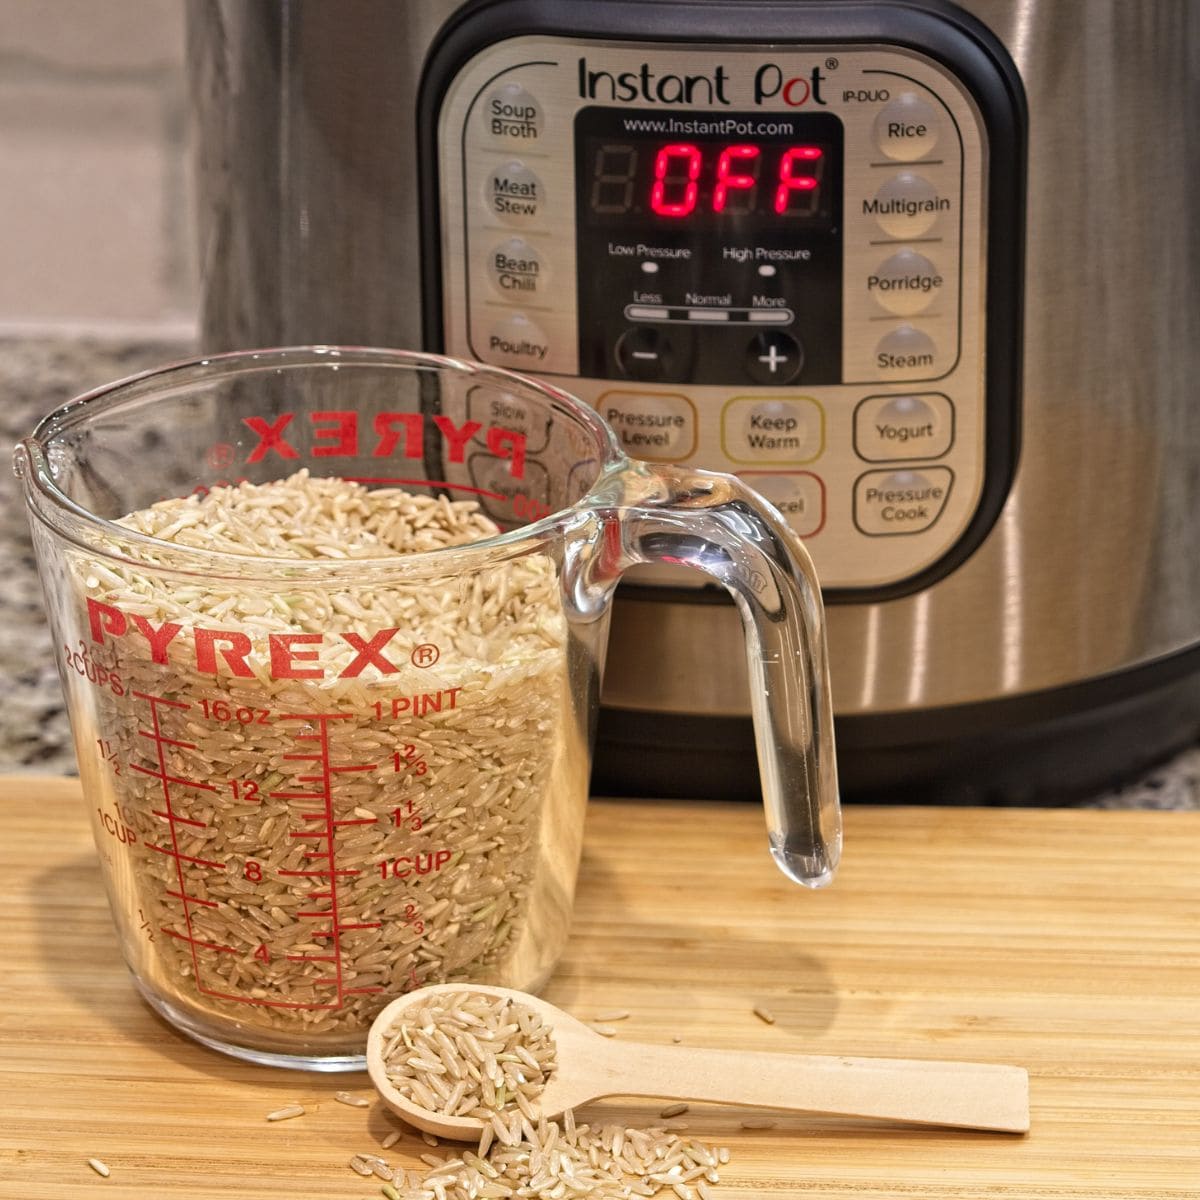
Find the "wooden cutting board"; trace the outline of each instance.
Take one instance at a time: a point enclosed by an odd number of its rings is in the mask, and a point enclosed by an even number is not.
[[[685,1118],[693,1134],[732,1149],[715,1197],[904,1200],[1195,1200],[1200,1194],[1200,814],[854,808],[847,812],[844,867],[832,889],[811,894],[786,882],[768,858],[761,812],[751,807],[684,803],[595,801],[590,811],[573,938],[546,995],[584,1019],[608,1009],[629,1009],[620,1038],[802,1052],[994,1061],[1029,1067],[1033,1130],[1023,1137],[781,1115],[771,1130],[743,1131],[741,1111],[697,1107]],[[0,1198],[22,1200],[93,1196],[134,1200],[363,1200],[381,1193],[346,1167],[351,1154],[374,1151],[393,1123],[380,1105],[353,1109],[333,1099],[338,1089],[369,1097],[366,1075],[322,1076],[248,1066],[201,1048],[160,1022],[136,997],[118,956],[77,782],[27,777],[0,779]],[[649,1124],[659,1106],[599,1105],[591,1115]],[[408,1133],[389,1157],[411,1167],[426,1146]],[[265,1114],[291,1102],[305,1106],[305,1117],[267,1124]],[[107,1180],[87,1167],[90,1156],[109,1164]],[[773,1026],[754,1017],[755,1004],[776,1014]]]

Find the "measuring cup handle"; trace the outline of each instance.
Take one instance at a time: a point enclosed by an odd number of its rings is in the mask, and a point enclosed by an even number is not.
[[[806,548],[775,509],[734,476],[637,462],[624,474],[625,502],[605,513],[604,573],[616,576],[635,563],[668,563],[692,566],[716,578],[730,592],[743,621],[758,760],[772,856],[787,876],[809,887],[819,887],[831,880],[840,856],[841,828],[823,606],[816,573]]]

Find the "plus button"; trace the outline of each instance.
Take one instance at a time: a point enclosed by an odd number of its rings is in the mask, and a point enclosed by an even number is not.
[[[803,364],[804,356],[800,343],[790,335],[780,330],[759,332],[751,340],[747,348],[744,365],[747,374],[755,383],[772,384],[788,383],[798,375]]]

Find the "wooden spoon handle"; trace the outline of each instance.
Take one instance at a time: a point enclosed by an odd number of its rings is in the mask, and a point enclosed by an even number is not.
[[[592,1092],[593,1098],[617,1095],[667,1097],[818,1113],[1011,1132],[1026,1132],[1029,1127],[1028,1075],[1024,1068],[1000,1065],[895,1059],[848,1058],[609,1043],[603,1061],[593,1060],[591,1085],[605,1089]]]

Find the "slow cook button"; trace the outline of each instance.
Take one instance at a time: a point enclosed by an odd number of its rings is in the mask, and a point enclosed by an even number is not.
[[[696,409],[685,395],[670,393],[651,393],[614,390],[602,394],[596,404],[597,409],[616,433],[625,451],[633,457],[655,461],[678,461],[688,457],[695,451],[697,423]]]
[[[545,263],[538,250],[523,238],[511,238],[493,249],[488,258],[489,276],[499,293],[518,302],[525,298],[536,297],[545,293],[546,279]]]
[[[886,258],[867,279],[867,290],[883,309],[899,315],[912,315],[926,310],[943,287],[943,277],[928,258],[910,249],[904,249]]]
[[[487,97],[482,109],[482,116],[487,130],[493,137],[515,142],[536,143],[542,132],[543,112],[540,103],[520,83],[510,82],[495,88]]]
[[[860,402],[854,413],[854,441],[856,453],[865,460],[873,462],[939,458],[949,450],[953,439],[954,410],[951,401],[944,395],[932,393],[917,395],[870,396]]]
[[[915,534],[929,529],[942,513],[950,493],[953,481],[953,471],[944,467],[927,467],[920,470],[873,471],[860,476],[855,485],[854,500],[854,521],[860,531],[870,536],[881,536]]]
[[[542,331],[527,315],[517,312],[494,324],[488,336],[488,349],[487,362],[524,367],[538,366],[546,359],[550,346]]]
[[[487,211],[508,225],[525,225],[534,221],[545,198],[542,181],[531,168],[518,160],[512,160],[496,168],[488,177],[484,198]]]
[[[821,531],[825,522],[825,489],[820,477],[808,472],[744,471],[738,476],[774,505],[785,518],[792,529],[801,537],[813,537]]]
[[[939,114],[929,102],[912,92],[904,92],[888,103],[879,113],[874,124],[874,134],[877,146],[890,160],[907,162],[920,159],[931,151],[939,138]]]
[[[814,461],[824,451],[824,410],[816,400],[802,396],[764,397],[733,397],[723,407],[721,419],[722,447],[727,458],[736,463],[774,463],[798,465]]]

